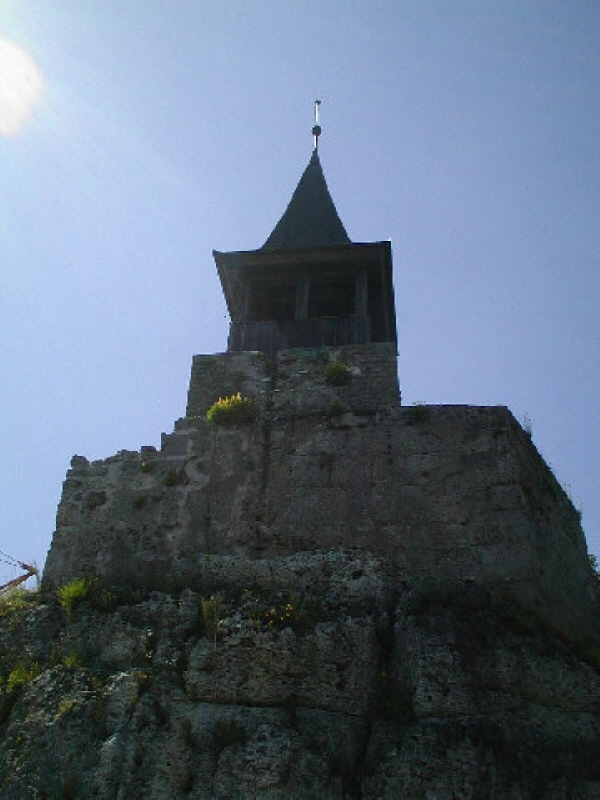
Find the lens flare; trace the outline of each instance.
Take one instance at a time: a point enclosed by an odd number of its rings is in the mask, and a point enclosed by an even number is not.
[[[43,83],[42,75],[35,63],[23,50],[5,38],[0,37],[0,134],[9,137],[16,135],[27,121],[32,113],[41,95]]]

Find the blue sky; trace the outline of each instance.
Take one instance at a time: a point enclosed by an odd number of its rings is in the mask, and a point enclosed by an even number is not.
[[[123,0],[4,0],[0,6],[0,36],[26,51],[40,70],[44,87],[30,118],[15,135],[0,135],[0,295],[1,441],[0,550],[42,566],[52,537],[61,485],[73,453],[96,459],[159,441],[184,412],[192,354],[223,351],[229,325],[211,251],[259,248],[281,215],[311,154],[313,99],[321,98],[321,161],[340,216],[353,241],[392,240],[399,340],[399,373],[404,402],[507,405],[519,420],[530,418],[534,442],[581,510],[590,551],[600,555],[600,501],[597,488],[600,445],[598,304],[600,284],[600,5],[596,2],[327,1]]]

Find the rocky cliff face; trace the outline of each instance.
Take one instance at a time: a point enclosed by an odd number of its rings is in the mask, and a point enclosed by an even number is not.
[[[172,594],[134,590],[118,595],[98,586],[68,615],[54,598],[31,599],[1,619],[0,668],[5,677],[0,708],[0,798],[52,798],[352,798],[594,798],[600,796],[600,679],[596,652],[528,611],[469,585],[455,586],[451,595],[399,587],[390,580],[389,566],[368,552],[339,549],[272,559],[245,572],[236,563],[229,580]],[[35,665],[23,687],[12,686],[17,666]]]
[[[195,358],[186,415],[161,445],[91,463],[76,456],[66,480],[41,594],[3,600],[0,610],[0,798],[397,798],[600,798],[600,695],[597,593],[576,511],[506,408],[399,407],[394,350],[382,345],[280,354],[276,364],[249,353]],[[215,399],[238,392],[256,399],[257,419],[227,427],[208,425],[204,413]],[[344,362],[343,380],[332,380],[330,366]]]

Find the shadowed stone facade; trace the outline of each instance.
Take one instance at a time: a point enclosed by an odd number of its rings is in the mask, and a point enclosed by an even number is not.
[[[178,421],[172,434],[163,436],[161,449],[143,448],[140,453],[123,452],[100,463],[74,457],[59,506],[57,527],[44,574],[44,585],[53,587],[82,574],[113,584],[130,583],[161,588],[214,582],[210,571],[219,569],[220,559],[240,558],[250,575],[261,560],[354,547],[380,558],[395,585],[429,584],[444,587],[466,583],[493,589],[545,611],[568,625],[585,626],[596,599],[578,514],[525,433],[505,407],[429,406],[400,407],[393,346],[372,344],[339,349],[282,352],[274,362],[255,352],[194,357],[186,417]],[[260,412],[256,422],[230,427],[210,426],[204,415],[216,398],[238,392],[256,399]],[[331,386],[325,377],[328,363],[345,362],[352,376],[346,386]]]

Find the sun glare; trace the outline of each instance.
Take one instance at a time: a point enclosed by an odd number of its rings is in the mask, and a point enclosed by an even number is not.
[[[43,82],[42,75],[33,60],[21,49],[5,38],[0,37],[0,135],[13,136],[17,134],[28,119],[41,95]]]

